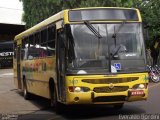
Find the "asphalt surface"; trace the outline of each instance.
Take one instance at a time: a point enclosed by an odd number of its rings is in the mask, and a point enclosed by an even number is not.
[[[81,106],[71,107],[66,110],[63,114],[59,115],[56,114],[53,109],[49,107],[49,100],[36,96],[31,100],[24,100],[23,95],[23,93],[15,88],[13,78],[13,73],[12,69],[0,69],[0,120],[53,120],[124,120],[128,119],[131,120],[152,120],[150,119],[156,120],[160,120],[160,104],[159,106],[160,100],[160,83],[150,83],[149,86],[149,97],[147,101],[142,101],[127,103],[125,103],[124,108],[120,110],[116,110],[111,106],[102,105],[98,106]]]

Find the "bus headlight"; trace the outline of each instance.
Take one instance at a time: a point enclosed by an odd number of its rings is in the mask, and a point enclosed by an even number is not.
[[[74,92],[81,92],[81,88],[79,87],[75,87]]]
[[[139,87],[140,89],[144,89],[145,87],[145,85],[144,84],[140,84]]]
[[[68,88],[70,92],[86,92],[90,91],[90,88],[86,87],[74,86],[69,86]]]
[[[147,88],[147,84],[137,84],[133,86],[132,89],[146,89]]]

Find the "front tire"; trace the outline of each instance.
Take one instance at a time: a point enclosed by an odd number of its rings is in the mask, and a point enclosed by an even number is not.
[[[50,88],[51,102],[51,108],[52,106],[57,114],[62,114],[64,110],[64,105],[61,103],[57,101],[57,94],[55,86],[53,87],[55,88]]]

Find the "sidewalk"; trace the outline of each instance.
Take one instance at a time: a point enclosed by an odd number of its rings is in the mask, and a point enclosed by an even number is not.
[[[13,73],[13,69],[0,69],[0,75],[6,73]]]

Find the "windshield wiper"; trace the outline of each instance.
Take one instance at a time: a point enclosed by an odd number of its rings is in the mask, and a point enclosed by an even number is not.
[[[126,20],[124,20],[121,24],[117,30],[116,32],[114,29],[114,35],[113,33],[112,38],[116,38],[117,34],[118,32],[119,34],[119,32],[126,22]]]
[[[84,24],[93,32],[91,33],[95,33],[93,34],[99,38],[99,39],[102,38],[102,37],[99,32],[99,31],[96,30],[92,24],[91,25],[89,21],[84,21]]]
[[[122,28],[126,22],[126,20],[122,21],[122,22],[118,28],[116,32],[115,27],[114,25],[114,32],[112,36],[113,39],[114,37],[114,44],[116,49],[117,45],[117,33],[119,33],[119,32]],[[112,56],[113,58],[114,56],[115,55],[119,52],[119,51],[121,47],[120,45],[117,50],[115,50],[117,51],[113,53]]]

